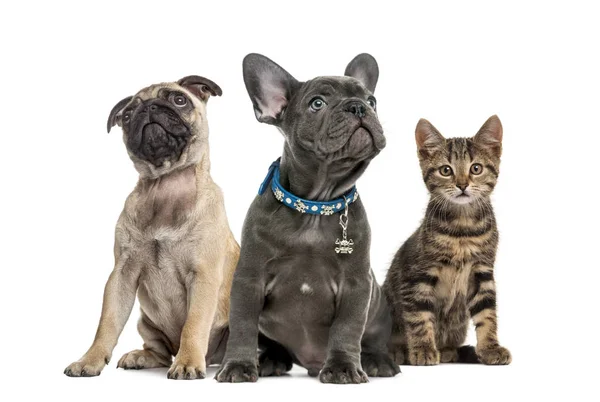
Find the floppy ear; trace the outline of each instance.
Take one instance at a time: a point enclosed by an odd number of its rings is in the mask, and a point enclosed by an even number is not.
[[[110,133],[112,127],[118,124],[121,127],[121,112],[125,107],[133,98],[133,96],[129,96],[116,104],[111,111],[108,118],[107,125],[107,132]]]
[[[344,75],[352,77],[357,79],[373,94],[378,80],[379,72],[378,65],[374,57],[366,53],[362,53],[357,56],[350,62],[346,68]]]
[[[426,119],[420,119],[415,130],[415,135],[419,156],[424,158],[428,157],[437,150],[441,150],[445,145],[445,139],[439,131]]]
[[[252,101],[256,117],[260,122],[277,125],[281,120],[282,115],[291,98],[293,91],[298,87],[299,83],[296,79],[276,63],[264,56],[255,53],[246,55],[243,61],[243,75],[246,88]]]
[[[502,150],[503,127],[497,115],[493,115],[487,120],[474,137],[474,141],[486,147],[490,148],[497,157],[500,157]]]
[[[199,76],[194,75],[190,76],[187,76],[177,81],[177,84],[185,88],[191,92],[196,96],[205,102],[207,101],[210,96],[222,96],[222,90],[217,84],[210,80],[206,78]]]

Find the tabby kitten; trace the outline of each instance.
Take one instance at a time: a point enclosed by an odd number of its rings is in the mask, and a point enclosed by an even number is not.
[[[414,234],[399,249],[388,272],[383,288],[391,306],[394,319],[394,329],[389,347],[397,364],[428,365],[451,362],[481,362],[487,364],[502,365],[511,363],[511,352],[499,345],[497,337],[496,294],[493,271],[498,235],[495,218],[489,197],[497,182],[501,155],[502,125],[497,116],[491,116],[474,137],[445,139],[428,120],[420,119],[416,129],[416,142],[424,181],[430,194],[430,199],[423,222]],[[477,347],[461,346],[466,338],[469,318],[473,319],[477,337]]]

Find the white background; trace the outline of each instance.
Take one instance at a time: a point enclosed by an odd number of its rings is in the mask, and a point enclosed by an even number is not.
[[[269,2],[256,0],[235,4],[216,1],[170,2],[3,2],[0,12],[1,74],[1,169],[0,335],[1,339],[0,392],[17,400],[43,396],[52,400],[229,400],[242,398],[276,400],[449,400],[541,397],[598,400],[598,390],[591,387],[598,371],[598,217],[600,79],[598,11],[591,2],[415,2],[410,6],[396,2]],[[500,341],[513,352],[513,364],[506,367],[444,365],[436,367],[402,367],[403,373],[393,379],[375,379],[361,386],[327,386],[296,368],[288,378],[260,379],[257,384],[218,385],[212,378],[216,369],[210,367],[207,380],[187,382],[166,380],[166,369],[136,372],[114,369],[121,354],[142,345],[135,328],[136,308],[107,367],[99,378],[66,378],[62,370],[86,351],[95,334],[104,284],[112,268],[113,230],[120,210],[138,178],[123,145],[119,128],[106,135],[105,123],[113,104],[149,84],[199,73],[222,86],[224,97],[211,99],[208,104],[213,176],[224,190],[230,224],[238,240],[245,213],[270,163],[281,153],[282,138],[274,127],[257,123],[242,80],[241,61],[248,52],[259,52],[273,59],[300,80],[342,73],[347,63],[359,52],[369,52],[377,58],[382,73],[375,93],[388,144],[358,183],[373,230],[372,264],[380,283],[397,248],[420,223],[427,199],[416,157],[413,128],[420,117],[426,117],[446,136],[472,136],[490,115],[498,114],[504,124],[504,152],[500,180],[493,198],[501,233],[496,272],[498,291]]]

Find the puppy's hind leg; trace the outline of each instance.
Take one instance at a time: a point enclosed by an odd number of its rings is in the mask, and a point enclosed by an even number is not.
[[[167,367],[171,366],[172,356],[171,346],[169,340],[161,331],[154,327],[146,315],[142,312],[137,328],[144,341],[143,349],[130,351],[122,356],[117,365],[118,368],[129,369],[144,369],[162,367]]]
[[[272,376],[280,376],[291,370],[293,363],[292,357],[286,349],[280,344],[268,338],[262,334],[259,334],[259,347],[261,351],[259,358],[259,376],[263,377]]]

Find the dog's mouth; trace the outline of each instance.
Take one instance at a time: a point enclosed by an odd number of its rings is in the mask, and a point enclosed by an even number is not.
[[[157,167],[162,166],[166,160],[176,160],[180,157],[188,142],[188,136],[173,135],[170,131],[160,124],[156,122],[152,122],[144,125],[141,129],[139,146],[133,148],[132,151],[138,157],[151,163]]]

